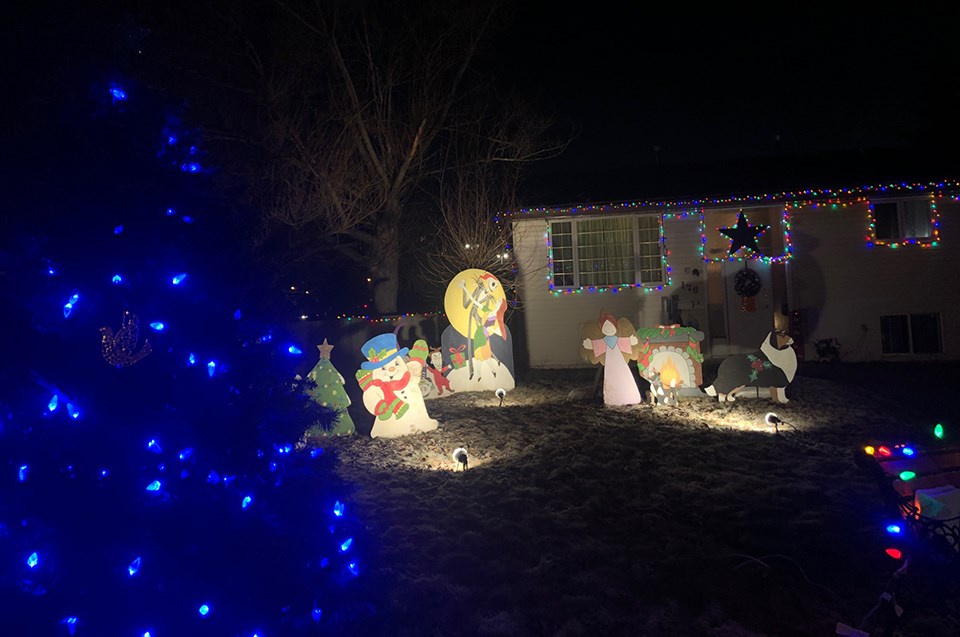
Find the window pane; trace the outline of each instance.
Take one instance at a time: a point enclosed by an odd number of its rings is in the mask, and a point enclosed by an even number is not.
[[[658,284],[663,282],[663,273],[661,255],[660,232],[660,216],[647,216],[638,217],[639,237],[638,249],[641,283],[646,284]]]
[[[909,342],[908,317],[905,315],[895,315],[891,316],[881,316],[881,330],[882,352],[886,354],[901,353],[910,353]]]
[[[900,236],[896,202],[873,203],[873,214],[876,238],[882,240],[898,240]]]
[[[633,222],[631,217],[619,217],[617,218],[601,218],[578,220],[576,233],[577,239],[577,263],[580,277],[579,281],[581,286],[600,286],[635,283],[635,259],[633,243]]]
[[[939,314],[911,314],[910,319],[911,337],[913,348],[913,353],[937,353],[942,352],[940,338]]]
[[[925,200],[907,200],[903,201],[903,218],[904,232],[903,237],[908,238],[928,238],[932,236],[931,215],[931,209],[929,201]]]

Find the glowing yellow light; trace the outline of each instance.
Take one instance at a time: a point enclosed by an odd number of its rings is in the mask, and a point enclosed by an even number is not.
[[[864,449],[865,453],[872,456],[875,452],[875,448],[869,445],[864,447]]]

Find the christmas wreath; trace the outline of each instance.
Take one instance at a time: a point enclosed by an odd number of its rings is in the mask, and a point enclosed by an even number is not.
[[[745,269],[738,272],[735,276],[735,284],[734,288],[737,295],[744,297],[753,297],[757,295],[762,288],[762,281],[760,275],[756,272],[745,268]]]

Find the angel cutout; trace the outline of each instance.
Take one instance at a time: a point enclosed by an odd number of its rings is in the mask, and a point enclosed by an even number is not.
[[[633,374],[628,365],[628,361],[637,359],[639,351],[639,341],[632,323],[626,318],[616,319],[608,313],[602,313],[597,323],[590,322],[583,325],[581,333],[583,339],[580,350],[582,357],[594,364],[599,363],[604,366],[603,396],[605,405],[628,405],[642,403],[642,397]]]

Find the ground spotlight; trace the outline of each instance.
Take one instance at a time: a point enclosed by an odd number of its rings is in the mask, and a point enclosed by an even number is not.
[[[468,467],[468,456],[467,451],[464,447],[459,447],[453,451],[452,458],[456,464],[455,465],[454,471],[465,471]]]

